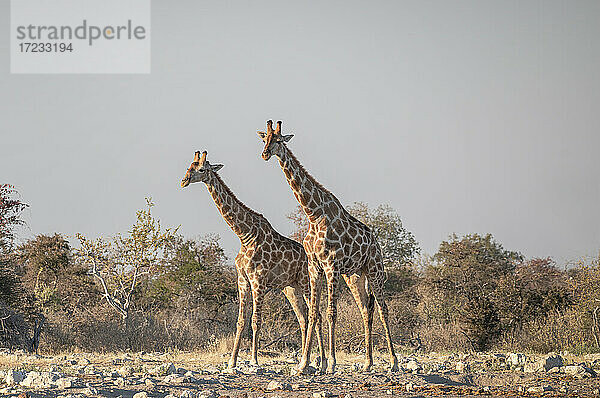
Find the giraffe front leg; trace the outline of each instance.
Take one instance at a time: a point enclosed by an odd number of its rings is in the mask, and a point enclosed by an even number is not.
[[[319,309],[320,295],[320,275],[316,271],[310,275],[310,291],[309,314],[309,319],[306,334],[306,339],[300,363],[298,367],[298,373],[306,373],[310,362],[310,354],[312,347],[312,339],[314,332]]]
[[[250,364],[254,366],[258,366],[258,352],[259,336],[262,318],[262,309],[264,290],[261,286],[255,291],[253,291],[253,303],[252,326],[253,331],[252,344],[252,348]]]
[[[327,313],[327,317],[329,325],[329,332],[328,336],[329,340],[328,362],[326,370],[327,373],[332,374],[335,372],[336,361],[335,344],[335,329],[337,317],[337,300],[339,277],[335,270],[331,274],[327,275],[327,290],[328,296]]]
[[[238,285],[239,307],[238,318],[234,343],[232,353],[228,365],[228,369],[232,369],[236,366],[238,353],[242,335],[246,322],[248,297],[250,293],[249,284],[243,275],[240,275],[238,270]]]

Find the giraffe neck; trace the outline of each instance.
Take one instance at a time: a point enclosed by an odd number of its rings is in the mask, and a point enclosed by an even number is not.
[[[277,156],[281,167],[292,190],[297,200],[311,223],[315,223],[325,214],[324,203],[330,199],[335,199],[332,194],[323,187],[308,173],[289,149],[284,145],[280,155]]]
[[[255,239],[260,229],[259,226],[266,220],[259,214],[249,208],[240,201],[223,181],[217,173],[211,171],[209,180],[205,182],[206,186],[222,216],[231,229],[239,238],[243,245],[248,245]]]

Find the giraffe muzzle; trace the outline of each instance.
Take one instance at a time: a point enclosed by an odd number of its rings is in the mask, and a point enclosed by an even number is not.
[[[262,155],[262,158],[266,161],[268,161],[270,159],[271,155],[271,151],[267,150],[265,151],[263,151],[261,157]]]

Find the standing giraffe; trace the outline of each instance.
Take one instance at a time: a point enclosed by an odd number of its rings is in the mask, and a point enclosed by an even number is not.
[[[235,368],[241,337],[246,321],[246,308],[250,291],[253,299],[252,325],[253,333],[252,341],[251,364],[257,365],[258,338],[261,324],[263,299],[268,289],[281,289],[291,305],[300,325],[303,351],[306,343],[306,323],[307,308],[310,292],[310,278],[308,274],[308,259],[301,244],[283,236],[274,230],[266,218],[244,205],[232,192],[216,172],[224,166],[219,164],[212,165],[206,160],[207,152],[201,154],[197,150],[193,161],[181,183],[181,187],[187,187],[190,183],[204,182],[222,216],[233,231],[240,239],[241,247],[235,259],[239,300],[239,311],[235,339],[232,354],[228,364],[229,369]],[[326,365],[320,322],[320,314],[318,314],[318,336],[322,370]]]
[[[362,315],[366,352],[364,370],[369,371],[373,364],[371,339],[374,307],[376,302],[386,336],[392,371],[398,371],[398,362],[391,339],[388,320],[388,310],[384,297],[383,288],[385,276],[381,249],[374,235],[366,225],[359,221],[346,211],[337,198],[312,177],[304,168],[286,145],[293,135],[281,135],[281,121],[277,122],[276,131],[272,127],[272,120],[267,121],[267,132],[257,132],[265,144],[262,157],[266,162],[275,154],[295,196],[309,220],[309,230],[303,242],[304,247],[309,259],[309,270],[311,282],[311,294],[307,340],[298,371],[305,372],[310,359],[310,351],[320,296],[320,279],[325,273],[328,297],[327,306],[327,317],[329,325],[328,367],[327,372],[332,374],[335,370],[335,326],[337,315],[336,301],[337,303],[339,277],[342,275],[352,294]]]

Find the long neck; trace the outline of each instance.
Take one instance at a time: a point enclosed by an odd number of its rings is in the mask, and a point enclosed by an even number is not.
[[[245,206],[231,191],[219,176],[215,172],[211,172],[208,181],[205,182],[206,186],[222,216],[228,225],[239,238],[242,244],[246,245],[255,238],[258,232],[257,224],[262,221],[262,216]]]
[[[281,167],[292,190],[296,198],[310,222],[314,223],[326,213],[323,205],[329,197],[333,195],[325,189],[308,173],[289,149],[284,145],[282,145],[283,149],[277,156]]]

